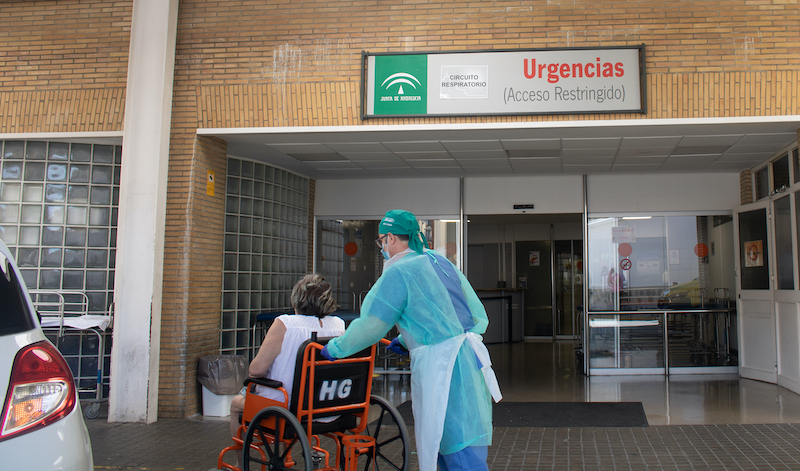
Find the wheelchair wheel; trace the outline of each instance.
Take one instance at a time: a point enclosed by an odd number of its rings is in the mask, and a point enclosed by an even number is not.
[[[291,458],[297,462],[298,469],[313,470],[311,454],[312,449],[305,431],[300,424],[296,417],[282,407],[268,407],[263,409],[254,417],[249,426],[243,442],[243,471],[268,469],[273,470],[283,470],[296,469],[292,466],[287,467],[286,459],[290,451]],[[282,440],[274,439],[276,431],[270,427],[279,428],[281,423],[285,428],[284,437],[293,437]],[[263,443],[261,451],[265,452],[266,460],[255,450],[250,446],[254,441]],[[269,428],[262,424],[265,420],[272,422]]]
[[[375,469],[380,470],[395,470],[406,471],[408,467],[409,455],[407,451],[410,444],[407,428],[401,415],[393,405],[382,397],[372,395],[370,399],[370,404],[379,408],[378,417],[367,426],[365,433],[374,438],[376,443],[375,458]],[[364,469],[371,469],[371,458]]]

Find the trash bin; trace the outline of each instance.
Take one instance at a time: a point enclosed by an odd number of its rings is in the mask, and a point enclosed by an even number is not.
[[[243,356],[237,355],[209,355],[199,358],[197,374],[198,381],[202,386],[202,393],[203,415],[207,416],[224,417],[230,415],[230,405],[233,398],[241,389],[248,373],[249,364],[247,359]]]

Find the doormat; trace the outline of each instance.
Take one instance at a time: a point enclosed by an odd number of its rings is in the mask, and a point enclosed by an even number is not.
[[[502,402],[493,404],[493,426],[498,427],[645,427],[649,425],[641,402]],[[407,425],[413,425],[413,418],[411,406],[411,401],[406,401],[396,408]]]

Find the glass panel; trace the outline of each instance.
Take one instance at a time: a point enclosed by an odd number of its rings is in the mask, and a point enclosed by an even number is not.
[[[41,213],[42,209],[41,205],[23,205],[22,208],[21,222],[24,224],[41,224]]]
[[[24,141],[6,141],[4,146],[3,153],[3,159],[17,159],[22,160],[24,157]]]
[[[741,289],[765,290],[770,289],[769,282],[769,257],[767,233],[767,221],[766,208],[739,213],[739,239],[740,243],[739,252],[741,272]]]
[[[92,207],[90,210],[89,224],[93,226],[107,226],[109,223],[109,208]]]
[[[32,246],[39,245],[40,242],[39,237],[39,227],[30,227],[22,226],[20,228],[19,245],[23,245]]]
[[[773,183],[773,189],[778,190],[782,188],[787,188],[790,186],[789,167],[789,159],[787,155],[779,159],[772,163]]]
[[[95,145],[93,155],[92,161],[95,163],[113,163],[114,159],[114,146],[102,145]]]
[[[51,270],[41,270],[40,274],[39,289],[59,289],[61,280],[61,270]]]
[[[755,176],[756,196],[756,200],[758,200],[766,197],[770,194],[768,167],[766,167],[756,172]]]
[[[96,271],[86,271],[86,288],[89,289],[101,290],[106,288],[106,272],[104,271],[94,270]]]
[[[66,196],[66,185],[60,184],[45,184],[45,201],[49,203],[61,203],[65,202]]]
[[[39,249],[35,248],[32,249],[28,248],[19,248],[17,258],[18,266],[23,267],[39,267]]]
[[[60,226],[44,226],[42,233],[42,245],[51,246],[61,246],[63,243],[63,233],[64,229]]]
[[[664,368],[664,360],[663,341],[664,337],[663,322],[663,314],[636,314],[590,315],[589,322],[589,341],[590,367],[598,369],[607,368]]]
[[[797,149],[792,150],[791,154],[792,158],[791,158],[793,166],[793,182],[796,183],[800,181],[800,154]]]
[[[65,245],[70,246],[85,246],[86,234],[86,229],[82,228],[70,228],[72,227],[66,229]]]
[[[46,205],[45,208],[45,213],[44,222],[48,224],[63,224],[65,212],[64,211],[64,206]]]
[[[21,192],[21,185],[18,183],[4,183],[0,183],[0,202],[17,202],[20,200]]]
[[[776,262],[777,288],[784,290],[790,290],[794,289],[794,280],[793,276],[794,270],[794,260],[792,244],[792,227],[791,200],[790,196],[786,196],[774,201],[775,216]]]
[[[87,217],[88,212],[86,207],[78,206],[67,206],[67,224],[72,225],[86,225]]]
[[[90,165],[74,164],[70,165],[69,176],[69,181],[72,183],[88,183],[90,179]]]
[[[26,151],[26,159],[31,160],[45,160],[47,153],[46,151],[47,147],[47,143],[43,141],[28,141]]]
[[[80,268],[84,267],[85,251],[84,249],[64,249],[64,266],[71,268]]]
[[[99,229],[93,228],[89,229],[88,236],[88,246],[93,247],[109,247],[109,229]]]
[[[63,143],[51,142],[49,146],[49,160],[56,160],[63,161],[68,159],[69,149],[69,144]]]
[[[23,187],[22,201],[27,202],[42,202],[44,191],[43,185],[40,184],[26,183]]]
[[[42,266],[49,267],[60,267],[62,264],[62,249],[58,248],[46,248],[42,250]]]
[[[60,163],[52,163],[47,166],[47,181],[67,181],[67,165]]]
[[[736,341],[727,327],[736,322],[732,312],[677,312],[668,314],[669,336],[669,367],[692,367],[735,366],[739,364],[736,349],[731,347],[731,343]]]
[[[23,166],[22,162],[9,161],[3,162],[2,171],[2,180],[22,180],[22,170]]]
[[[25,181],[43,181],[45,174],[45,164],[38,162],[26,162],[25,167]]]
[[[91,249],[87,251],[87,267],[94,268],[108,268],[108,250]]]
[[[112,167],[106,166],[93,165],[91,171],[92,176],[91,180],[93,184],[112,184]]]
[[[68,203],[77,204],[87,204],[89,200],[89,185],[69,185],[68,189],[67,200]]]
[[[89,162],[91,158],[91,145],[83,144],[72,144],[71,151],[70,160],[74,162]]]
[[[7,224],[15,224],[19,222],[19,215],[20,205],[16,204],[0,204],[0,223]]]
[[[733,257],[731,216],[655,216],[631,218],[589,218],[589,311],[663,309],[702,309],[708,307],[711,295],[716,293],[725,298],[735,289],[730,263]]]

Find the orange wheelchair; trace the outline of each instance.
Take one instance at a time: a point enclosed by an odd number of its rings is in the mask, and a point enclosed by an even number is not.
[[[363,463],[365,469],[406,471],[408,460],[407,448],[410,443],[404,420],[394,406],[385,399],[371,394],[376,349],[375,345],[347,358],[328,361],[319,352],[329,339],[314,336],[299,347],[291,399],[279,381],[250,378],[245,381],[246,389],[245,404],[240,425],[233,439],[234,444],[223,449],[219,455],[217,468],[236,471],[265,470],[313,469],[355,471]],[[256,383],[283,392],[284,401],[277,401],[259,396],[253,392]],[[226,453],[242,449],[242,468],[223,461]]]

